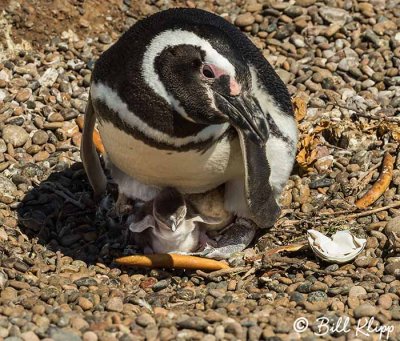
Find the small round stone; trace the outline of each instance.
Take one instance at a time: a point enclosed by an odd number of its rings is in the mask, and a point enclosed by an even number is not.
[[[107,302],[106,309],[110,311],[117,312],[121,312],[123,309],[123,302],[121,298],[119,297],[113,297]]]
[[[384,309],[389,309],[392,305],[393,300],[390,294],[383,294],[385,295],[381,295],[378,300],[378,304]]]
[[[92,331],[86,331],[82,336],[82,340],[85,341],[98,341],[98,338],[97,334]]]
[[[251,25],[255,22],[255,18],[254,17],[251,13],[247,12],[247,13],[239,15],[236,19],[235,21],[235,25],[241,27],[245,27]]]
[[[139,315],[138,315],[136,319],[136,323],[141,326],[144,327],[146,327],[150,325],[155,325],[155,321],[153,317],[149,314],[147,313],[143,313]]]
[[[93,308],[93,303],[88,299],[84,297],[80,297],[78,301],[79,306],[84,310],[89,310]]]
[[[367,291],[361,286],[354,286],[350,288],[349,293],[349,297],[357,297],[362,295],[366,295],[367,293]]]
[[[378,312],[377,308],[368,303],[365,303],[360,305],[354,309],[354,316],[355,318],[368,317],[376,316],[376,315]]]
[[[2,137],[6,143],[10,143],[11,144],[15,147],[20,147],[24,145],[27,141],[29,138],[29,134],[22,127],[15,125],[8,125],[3,128],[2,133]]]

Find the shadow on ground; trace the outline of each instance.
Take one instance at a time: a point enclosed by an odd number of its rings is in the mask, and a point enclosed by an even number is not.
[[[89,265],[97,262],[110,263],[114,257],[120,256],[129,242],[129,236],[128,231],[113,213],[112,207],[114,192],[109,195],[108,200],[103,200],[101,207],[92,200],[92,193],[81,163],[77,163],[71,167],[58,172],[54,172],[44,181],[27,193],[17,210],[17,214],[21,231],[32,239],[36,238],[38,242],[53,251],[59,251],[63,254],[84,261]]]

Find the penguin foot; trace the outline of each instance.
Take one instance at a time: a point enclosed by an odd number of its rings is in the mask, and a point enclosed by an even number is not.
[[[118,193],[118,197],[114,207],[116,214],[120,216],[130,213],[132,210],[132,205],[129,204],[129,200],[127,196],[125,196],[122,192]]]

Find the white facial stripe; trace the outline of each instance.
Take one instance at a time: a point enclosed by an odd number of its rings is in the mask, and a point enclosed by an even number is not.
[[[250,67],[252,79],[252,90],[255,96],[258,100],[263,111],[270,114],[278,128],[282,133],[293,141],[293,145],[290,145],[284,141],[274,136],[269,136],[266,146],[266,154],[271,170],[269,181],[271,186],[274,187],[276,198],[278,198],[290,175],[293,166],[295,153],[296,153],[296,146],[298,138],[298,133],[296,123],[294,118],[282,113],[272,97],[259,85],[260,83],[254,68]]]
[[[278,199],[289,177],[293,167],[294,159],[294,155],[292,155],[290,148],[287,143],[273,136],[270,136],[267,142],[266,147],[266,154],[270,167],[271,171],[269,180],[270,184],[275,191],[276,200]]]
[[[271,95],[270,95],[260,86],[260,82],[257,76],[255,69],[251,65],[250,69],[252,80],[252,92],[259,102],[260,105],[264,112],[268,112],[271,116],[279,129],[283,134],[291,139],[294,143],[296,145],[298,138],[298,133],[296,123],[293,117],[291,117],[286,114],[282,113],[279,107],[275,102]]]
[[[117,113],[121,120],[133,128],[138,130],[145,135],[153,140],[177,147],[183,146],[190,143],[197,143],[212,138],[218,138],[228,129],[229,125],[228,123],[208,126],[195,135],[182,138],[176,137],[172,137],[151,127],[143,121],[131,111],[130,112],[127,105],[118,95],[118,94],[109,87],[99,82],[97,83],[92,83],[90,91],[93,99],[100,100],[105,103],[108,108]]]
[[[152,39],[143,57],[142,70],[142,76],[146,83],[159,95],[163,98],[179,112],[184,117],[188,119],[188,116],[178,101],[172,95],[168,93],[155,70],[154,63],[156,57],[161,54],[165,48],[178,45],[186,44],[200,47],[205,53],[205,60],[207,63],[211,63],[224,70],[232,77],[235,77],[235,68],[227,59],[216,51],[209,42],[201,38],[192,32],[180,30],[168,30],[161,33]]]

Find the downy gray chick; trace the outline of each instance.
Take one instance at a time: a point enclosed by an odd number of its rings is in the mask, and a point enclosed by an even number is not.
[[[139,220],[130,224],[129,229],[135,233],[135,240],[138,246],[142,247],[145,253],[150,253],[193,252],[213,243],[207,236],[204,227],[199,226],[199,223],[210,224],[215,224],[213,219],[201,216],[195,212],[192,206],[188,203],[180,192],[173,188],[168,187],[162,190],[155,199],[145,204],[139,214]]]

